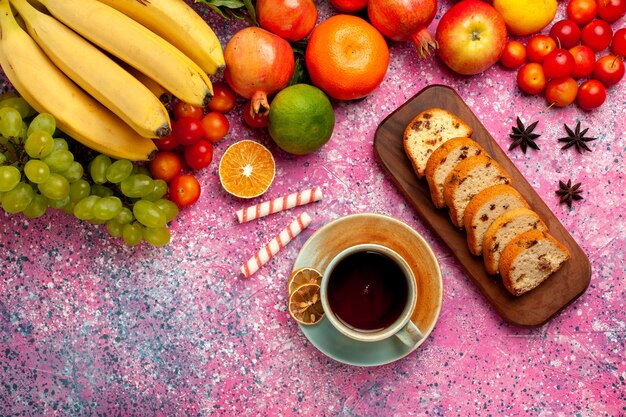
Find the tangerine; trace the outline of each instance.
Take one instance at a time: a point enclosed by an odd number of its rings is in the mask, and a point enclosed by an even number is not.
[[[327,93],[330,97],[341,100],[350,100],[362,98],[370,94],[384,80],[389,62],[389,49],[383,36],[370,24],[360,17],[343,14],[338,14],[320,23],[311,34],[305,54],[306,63],[312,83]]]
[[[273,181],[275,174],[275,164],[274,159],[271,153],[266,147],[259,143],[251,140],[241,140],[228,147],[221,158],[218,171],[221,184],[227,192],[237,197],[244,198],[251,198],[259,196],[267,190]]]

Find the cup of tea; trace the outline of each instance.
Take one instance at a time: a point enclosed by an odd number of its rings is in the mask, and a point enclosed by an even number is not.
[[[418,297],[414,274],[408,264],[398,253],[387,247],[377,244],[358,244],[345,249],[336,255],[330,262],[324,271],[321,282],[321,302],[327,319],[339,332],[352,339],[364,342],[375,342],[394,337],[409,346],[413,346],[421,340],[423,336],[421,331],[410,319],[416,305]]]

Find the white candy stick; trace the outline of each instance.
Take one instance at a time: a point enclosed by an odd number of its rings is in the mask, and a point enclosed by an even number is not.
[[[270,201],[266,201],[237,211],[236,213],[239,223],[250,221],[262,217],[299,206],[305,205],[322,199],[322,190],[318,187],[305,190],[280,197]]]
[[[257,271],[296,236],[309,226],[312,220],[308,213],[304,212],[298,216],[298,217],[267,244],[263,247],[241,267],[241,271],[246,278],[248,278]]]

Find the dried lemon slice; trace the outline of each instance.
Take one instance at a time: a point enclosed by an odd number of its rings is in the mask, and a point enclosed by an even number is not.
[[[288,294],[291,295],[295,289],[304,284],[311,284],[309,283],[320,285],[322,276],[320,272],[314,268],[305,266],[298,269],[293,272],[289,279],[287,284]]]
[[[290,296],[288,309],[291,316],[301,324],[308,325],[314,324],[320,321],[324,314],[320,296],[320,285],[310,283],[308,284],[304,284],[296,288]]]

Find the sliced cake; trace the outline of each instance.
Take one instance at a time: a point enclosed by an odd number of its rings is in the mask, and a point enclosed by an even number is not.
[[[570,257],[568,250],[548,233],[535,229],[516,236],[504,249],[500,262],[500,270],[504,285],[513,295],[519,296],[535,288],[560,268]]]
[[[499,264],[501,255],[508,243],[520,234],[531,230],[548,231],[547,227],[537,213],[527,208],[518,208],[506,212],[494,220],[484,234],[483,245],[483,257],[486,271],[490,274],[497,274],[499,271]]]
[[[441,208],[445,207],[445,201],[443,195],[443,187],[445,179],[452,169],[461,161],[469,157],[481,154],[486,154],[485,150],[477,143],[473,139],[460,137],[451,139],[445,142],[434,151],[427,160],[425,171],[425,176],[428,183],[433,203],[437,208]]]
[[[444,200],[447,206],[450,210],[450,216],[454,225],[461,228],[464,227],[463,220],[464,211],[471,199],[481,191],[490,186],[498,184],[510,184],[512,179],[497,162],[487,155],[481,155],[470,157],[458,163],[447,176],[444,182]]]
[[[464,122],[456,116],[443,109],[437,108],[432,108],[424,111],[417,115],[408,125],[405,129],[403,139],[403,143],[405,151],[413,166],[415,172],[419,179],[424,178],[424,173],[427,161],[432,152],[443,143],[450,139],[457,137],[469,137],[473,132],[471,128]]]
[[[530,208],[528,204],[518,191],[509,185],[499,184],[486,188],[471,199],[465,210],[463,218],[463,222],[467,235],[467,240],[469,251],[475,255],[480,255],[482,251],[484,234],[494,220],[506,212],[518,208]]]

